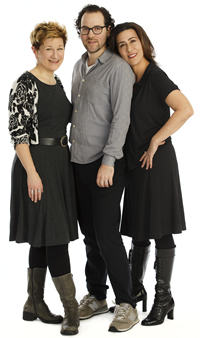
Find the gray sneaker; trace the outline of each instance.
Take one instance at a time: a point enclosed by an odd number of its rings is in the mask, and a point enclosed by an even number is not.
[[[87,319],[95,315],[101,314],[105,313],[109,311],[108,309],[106,300],[98,301],[95,296],[88,294],[80,301],[79,310],[79,318],[82,319]]]
[[[136,324],[139,322],[138,313],[137,315],[137,310],[133,308],[130,304],[126,303],[121,303],[120,305],[116,305],[115,310],[115,317],[111,324],[110,323],[109,330],[107,331],[116,332],[122,332],[126,331],[130,329]]]

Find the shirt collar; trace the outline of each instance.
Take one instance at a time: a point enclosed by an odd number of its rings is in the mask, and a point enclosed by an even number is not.
[[[103,53],[96,61],[95,63],[99,60],[102,64],[107,62],[113,54],[113,52],[109,49],[111,48],[107,48]],[[82,62],[85,63],[88,57],[88,55],[86,51],[82,56]]]

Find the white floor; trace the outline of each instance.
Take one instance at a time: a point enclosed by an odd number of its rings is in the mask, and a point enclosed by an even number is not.
[[[200,315],[199,304],[200,299],[198,290],[199,280],[199,264],[198,259],[199,255],[196,244],[193,248],[187,248],[186,244],[186,233],[184,234],[175,236],[177,247],[177,251],[172,282],[172,290],[176,305],[174,313],[175,317],[173,321],[166,318],[164,324],[153,327],[144,327],[139,323],[129,331],[122,333],[113,333],[107,331],[114,314],[109,313],[96,316],[88,320],[81,321],[79,331],[79,337],[87,338],[112,337],[116,334],[125,337],[130,337],[143,338],[148,337],[161,338],[195,338],[200,337],[199,320]],[[5,262],[3,258],[1,263],[0,294],[1,303],[0,308],[0,326],[3,333],[2,338],[36,338],[45,337],[52,338],[61,337],[60,332],[60,325],[51,325],[45,324],[37,320],[33,322],[27,322],[22,320],[22,309],[27,296],[27,265],[28,245],[24,244],[20,245],[13,243],[7,243],[4,251],[8,264],[4,266]],[[87,292],[85,286],[84,266],[85,260],[85,251],[81,235],[80,239],[70,244],[70,250],[72,270],[77,291],[77,300],[79,301]],[[63,309],[58,295],[55,289],[49,273],[47,273],[45,293],[45,299],[52,312],[59,314],[63,314]],[[155,273],[153,269],[154,255],[154,244],[152,241],[152,250],[145,278],[145,284],[148,294],[148,310],[150,310],[153,300],[154,293]],[[145,317],[147,313],[142,313],[142,303],[137,305],[140,321]],[[114,298],[111,286],[108,291],[108,303],[110,307]],[[130,244],[130,239],[124,237],[124,242],[128,252]]]

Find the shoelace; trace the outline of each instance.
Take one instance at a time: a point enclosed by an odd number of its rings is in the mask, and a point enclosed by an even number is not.
[[[125,304],[123,305],[116,305],[115,310],[115,318],[119,320],[123,320],[126,316],[129,310],[129,304]]]
[[[85,296],[84,297],[80,302],[80,306],[85,305],[93,299],[96,298],[92,295],[89,295],[89,294]]]

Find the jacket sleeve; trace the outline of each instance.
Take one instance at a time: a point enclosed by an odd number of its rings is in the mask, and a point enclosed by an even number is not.
[[[38,100],[38,91],[36,85],[32,79],[25,72],[21,77],[14,82],[10,92],[9,99],[9,130],[11,137],[11,141],[14,146],[24,143],[27,144],[33,143],[38,144],[38,124],[36,104]]]

